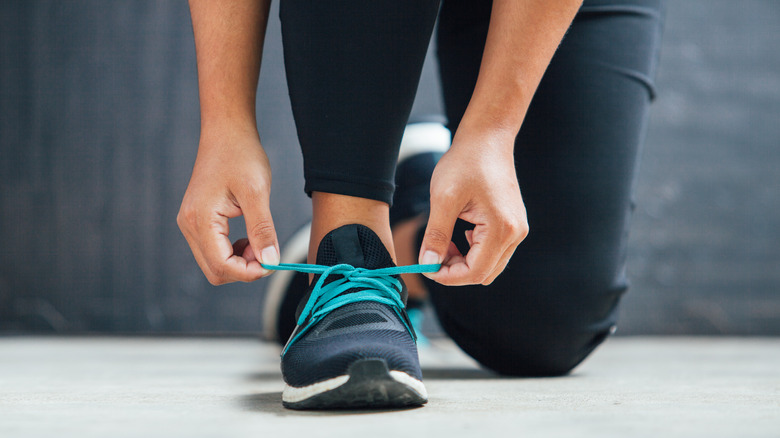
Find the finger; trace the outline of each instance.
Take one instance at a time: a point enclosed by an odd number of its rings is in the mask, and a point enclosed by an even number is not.
[[[256,262],[248,262],[242,257],[234,255],[233,248],[228,237],[229,233],[228,217],[217,214],[207,224],[203,224],[199,230],[199,237],[201,242],[200,249],[206,268],[204,272],[211,283],[215,285],[223,284],[234,281],[251,282],[269,273]]]
[[[241,238],[232,244],[233,252],[234,255],[239,255],[243,257],[244,253],[247,252],[246,249],[249,245],[249,242],[247,238]]]
[[[258,261],[255,256],[254,252],[251,247],[247,238],[242,238],[233,243],[233,251],[234,255],[243,257],[247,262]]]
[[[469,245],[469,246],[473,245],[473,230],[469,229],[470,230],[465,230],[465,236]]]
[[[460,252],[454,242],[451,242],[449,249],[442,262],[442,266],[438,272],[426,275],[430,278],[442,284],[453,286],[466,284],[459,282],[453,282],[448,278],[457,278],[467,274],[468,270],[468,266],[466,263],[466,258]],[[473,230],[465,230],[465,235],[469,245],[473,244],[472,238]]]
[[[489,285],[506,269],[518,246],[525,238],[528,234],[529,229],[528,229],[527,220],[525,223],[520,225],[516,241],[509,245],[502,255],[501,259],[496,268],[486,281],[481,284],[485,285]]]
[[[189,238],[187,238],[188,244],[190,244],[191,251],[194,257],[197,264],[201,270],[207,278],[211,274],[206,263],[198,246],[192,243]]]
[[[495,270],[490,274],[486,280],[482,282],[482,285],[488,285],[493,282],[498,275],[504,270],[508,262],[509,258],[514,251],[514,248],[507,248],[501,258]],[[465,236],[470,246],[473,245],[473,230],[465,230]]]
[[[184,215],[180,213],[179,217],[177,219],[182,233],[189,246],[198,266],[210,282],[214,284],[210,279],[214,277],[200,249],[199,243],[196,237],[197,233],[194,231],[196,224],[193,219],[197,216],[193,214]]]
[[[198,265],[210,283],[216,286],[234,281],[250,281],[252,280],[242,279],[240,275],[236,278],[232,275],[226,275],[230,273],[230,269],[222,269],[224,268],[214,269],[213,267],[204,255],[200,248],[197,244],[191,243],[191,247],[193,255]],[[191,238],[187,237],[188,242],[192,242]]]
[[[502,236],[491,227],[484,225],[477,225],[471,234],[471,245],[463,263],[450,265],[446,275],[437,276],[438,281],[453,285],[480,284],[487,280],[494,271],[506,247],[506,243],[502,241]]]
[[[441,263],[441,268],[436,273],[424,273],[425,276],[444,285],[460,285],[458,284],[448,282],[447,278],[460,275],[466,270],[467,270],[466,259],[460,252],[454,242],[450,242],[450,246]]]
[[[419,260],[421,264],[434,264],[441,263],[449,253],[452,242],[452,235],[455,224],[462,209],[462,205],[453,201],[455,196],[446,194],[437,194],[431,193],[431,208],[429,217],[421,247]]]
[[[268,194],[260,189],[243,191],[237,199],[244,216],[249,243],[249,247],[251,247],[254,254],[255,259],[264,264],[273,265],[279,265],[280,259],[278,241],[270,209]],[[272,271],[263,270],[269,273]]]
[[[510,246],[504,253],[498,263],[495,270],[490,274],[486,280],[481,283],[486,286],[490,284],[505,270],[515,251],[516,246]]]

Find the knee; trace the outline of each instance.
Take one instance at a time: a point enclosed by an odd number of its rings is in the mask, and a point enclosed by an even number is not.
[[[588,336],[578,335],[567,339],[557,340],[549,340],[543,345],[532,343],[510,346],[510,348],[499,349],[499,354],[506,354],[506,356],[498,356],[495,366],[496,372],[506,375],[515,376],[526,376],[547,377],[567,375],[590,355],[609,335],[609,330]]]
[[[616,322],[620,299],[627,286],[622,277],[604,274],[602,279],[574,273],[565,273],[555,278],[542,278],[525,275],[502,275],[490,287],[471,286],[455,288],[447,288],[434,285],[430,287],[431,297],[443,328],[461,348],[484,366],[501,374],[516,376],[558,376],[567,374],[589,356],[609,335]],[[545,272],[540,268],[531,272]]]
[[[566,375],[589,356],[612,332],[613,322],[607,321],[597,324],[598,328],[593,325],[586,326],[572,324],[552,323],[546,326],[502,328],[495,331],[483,326],[480,330],[459,330],[451,324],[442,321],[443,328],[463,350],[485,367],[502,375],[532,377],[549,377]]]

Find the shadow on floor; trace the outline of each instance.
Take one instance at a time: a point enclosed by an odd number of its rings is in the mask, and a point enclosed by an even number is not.
[[[302,411],[287,409],[282,406],[282,393],[277,391],[250,394],[239,397],[237,401],[241,408],[246,411],[270,413],[281,417],[292,416],[320,416],[343,415],[373,414],[398,411],[398,409],[352,410],[320,411]],[[436,368],[422,369],[425,380],[484,380],[505,378],[487,370],[471,368]],[[247,380],[255,382],[277,382],[282,379],[279,371],[265,371],[246,375]],[[417,409],[419,407],[411,407],[399,410]]]
[[[478,380],[508,378],[494,373],[488,370],[472,368],[423,368],[423,376],[425,380]],[[247,375],[247,380],[252,381],[277,381],[281,379],[280,371],[266,371],[264,372],[252,373]]]

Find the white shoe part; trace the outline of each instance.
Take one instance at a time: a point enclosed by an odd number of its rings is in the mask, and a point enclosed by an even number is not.
[[[444,153],[449,149],[451,142],[451,133],[445,126],[440,123],[428,122],[422,123],[413,123],[406,126],[400,148],[398,162],[400,162],[407,158],[420,153],[431,152],[439,152]]]
[[[404,372],[395,370],[391,370],[389,373],[392,378],[397,381],[409,387],[419,394],[419,395],[427,400],[428,396],[427,391],[423,383],[415,378]]]
[[[296,403],[337,388],[345,384],[349,379],[349,375],[343,375],[303,387],[294,387],[286,384],[282,396],[283,401],[287,403]],[[393,370],[388,373],[393,379],[417,392],[423,398],[428,399],[427,391],[423,383],[410,375],[401,371]]]
[[[349,375],[343,375],[303,387],[294,387],[286,384],[282,396],[282,401],[289,403],[296,403],[307,399],[322,393],[335,389],[344,384],[349,380]]]

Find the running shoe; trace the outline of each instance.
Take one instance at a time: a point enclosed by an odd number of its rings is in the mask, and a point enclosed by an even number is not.
[[[405,310],[406,291],[398,274],[420,266],[396,267],[378,236],[369,227],[353,224],[334,229],[324,237],[318,248],[316,265],[296,265],[291,268],[316,274],[296,312],[297,324],[282,352],[281,367],[286,386],[283,392],[283,406],[294,409],[391,408],[422,405],[427,402],[427,394],[422,379],[414,333]]]
[[[434,168],[439,159],[450,145],[451,137],[449,130],[436,118],[408,124],[405,130],[399,153],[399,161],[396,171],[396,187],[393,206],[390,211],[390,220],[391,226],[425,213],[429,208],[429,183]],[[272,274],[265,296],[263,310],[263,338],[283,345],[289,338],[296,325],[294,316],[298,305],[309,287],[308,274],[291,271],[283,271]],[[306,263],[311,225],[309,222],[296,232],[287,242],[281,252],[281,263]],[[422,325],[422,308],[424,302],[410,303],[410,312],[418,315],[412,320],[418,332]]]

